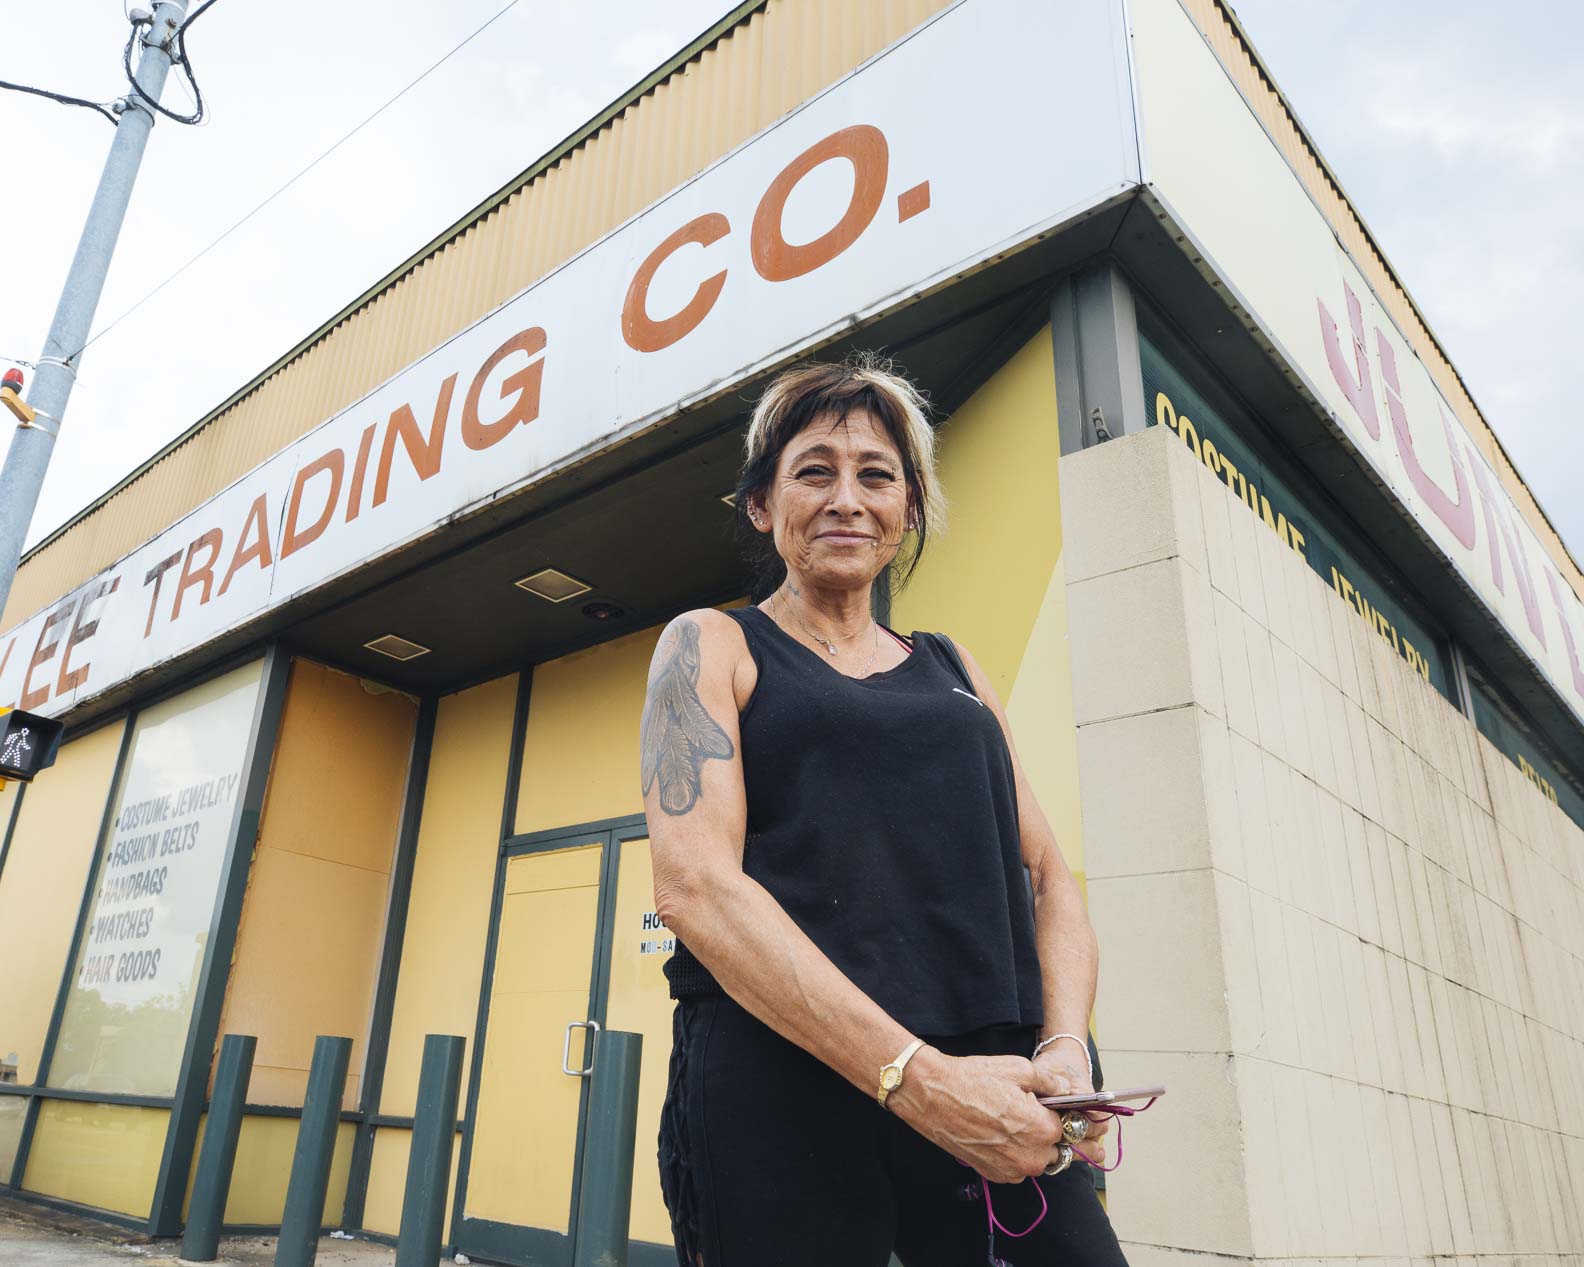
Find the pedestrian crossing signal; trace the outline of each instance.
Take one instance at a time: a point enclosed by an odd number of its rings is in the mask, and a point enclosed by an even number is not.
[[[2,710],[0,714],[0,779],[29,782],[40,772],[54,763],[60,744],[64,726],[62,722],[38,715],[17,710]]]

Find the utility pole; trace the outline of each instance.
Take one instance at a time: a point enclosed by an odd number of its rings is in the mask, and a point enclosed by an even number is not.
[[[37,367],[27,404],[35,417],[19,422],[0,472],[0,613],[5,607],[45,474],[76,375],[74,359],[88,341],[91,325],[155,116],[153,110],[134,91],[124,99],[111,148]],[[186,17],[187,0],[166,0],[155,7],[152,21],[142,32],[135,80],[147,97],[159,102],[172,61],[171,53],[177,33]]]

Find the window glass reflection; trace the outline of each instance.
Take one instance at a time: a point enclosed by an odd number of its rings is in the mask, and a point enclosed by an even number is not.
[[[53,1086],[104,1092],[173,1095],[237,800],[262,669],[257,661],[140,713],[103,848],[93,900],[48,1081]]]

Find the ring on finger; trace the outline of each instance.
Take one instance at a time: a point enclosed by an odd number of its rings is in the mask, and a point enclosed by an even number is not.
[[[1079,1143],[1088,1138],[1091,1128],[1091,1121],[1081,1113],[1063,1115],[1062,1124],[1062,1132],[1064,1140],[1068,1143],[1073,1144]]]
[[[1073,1149],[1069,1145],[1064,1143],[1059,1147],[1057,1160],[1043,1170],[1043,1174],[1047,1176],[1059,1175],[1071,1166],[1074,1155]]]

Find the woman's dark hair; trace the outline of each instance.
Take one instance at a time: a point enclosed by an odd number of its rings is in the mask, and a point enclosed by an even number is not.
[[[840,363],[804,363],[786,370],[769,384],[754,408],[745,439],[744,459],[734,493],[739,551],[752,569],[751,601],[761,601],[783,582],[787,570],[770,537],[753,528],[747,514],[751,503],[762,502],[771,485],[781,453],[792,440],[818,418],[839,426],[855,411],[868,411],[887,432],[900,453],[914,531],[911,548],[904,546],[886,570],[893,590],[902,588],[915,571],[930,533],[945,530],[945,500],[935,468],[935,434],[927,416],[929,405],[920,391],[887,361],[870,353],[859,353]]]

